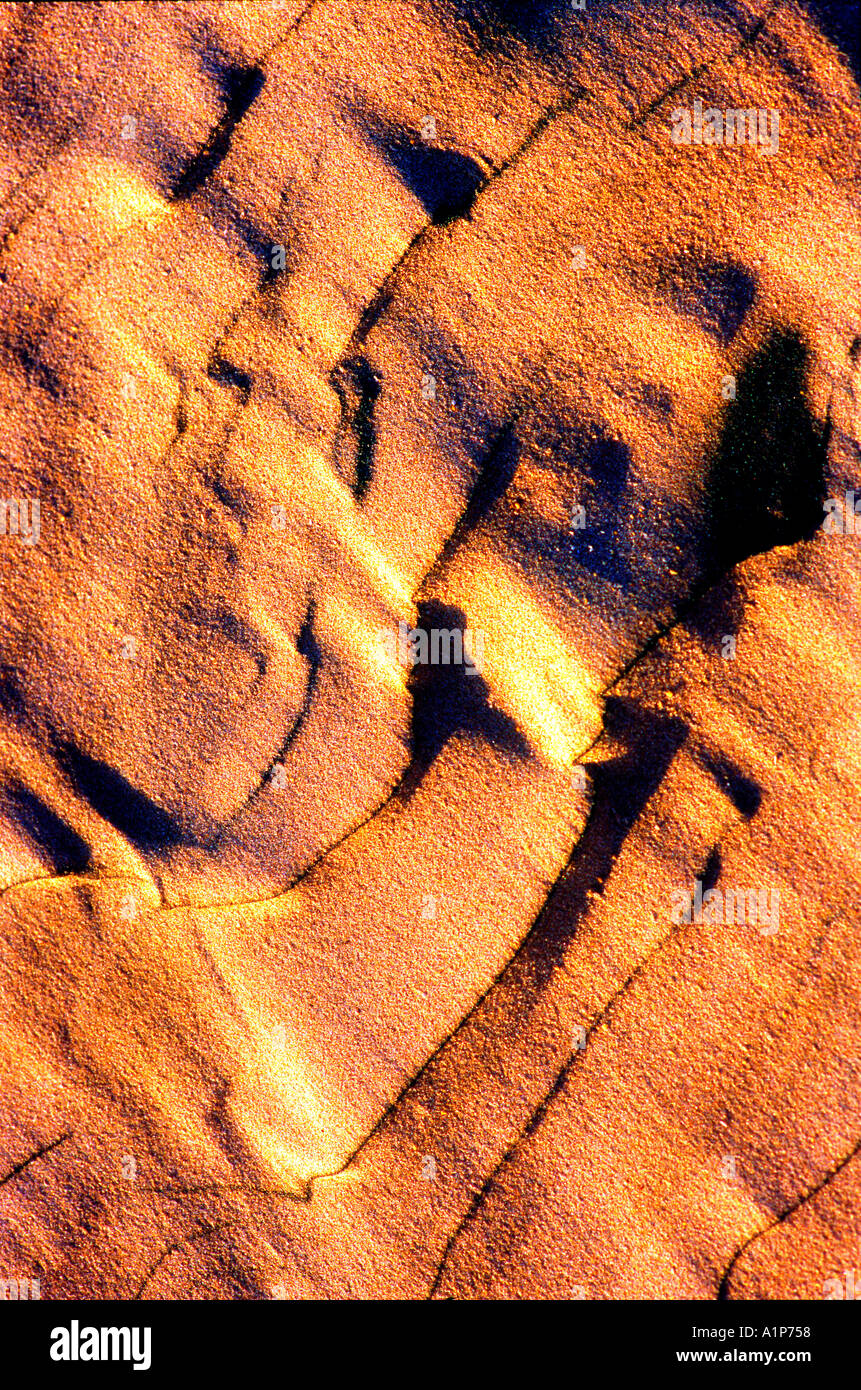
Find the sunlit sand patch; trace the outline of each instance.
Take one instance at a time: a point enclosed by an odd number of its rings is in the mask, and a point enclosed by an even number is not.
[[[559,770],[577,761],[577,754],[600,727],[600,703],[588,663],[574,653],[553,621],[541,610],[524,582],[485,552],[479,565],[460,576],[455,569],[450,578],[452,592],[465,588],[463,605],[473,629],[482,629],[486,635],[484,675],[492,700],[512,716],[543,758]]]

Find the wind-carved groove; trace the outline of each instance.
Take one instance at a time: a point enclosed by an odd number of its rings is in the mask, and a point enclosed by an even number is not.
[[[50,862],[47,866],[54,875],[66,873],[82,873],[91,867],[92,856],[90,847],[47,803],[20,782],[12,782],[5,790],[5,797],[18,825],[24,828],[31,843],[35,845],[40,855],[49,857]]]
[[[55,740],[54,752],[58,762],[76,790],[97,813],[123,835],[135,848],[158,852],[180,843],[183,834],[175,818],[124,778],[121,773],[108,763],[91,757],[75,744],[64,740]]]
[[[225,1220],[205,1227],[194,1233],[168,1245],[160,1254],[147,1271],[131,1301],[138,1301],[142,1300],[146,1288],[152,1281],[161,1265],[174,1253],[186,1247],[193,1247],[200,1241],[233,1224],[232,1220]]]
[[[0,1188],[12,1181],[39,1159],[48,1154],[73,1137],[73,1131],[68,1131],[56,1139],[40,1147],[26,1158],[11,1168],[0,1180]]]
[[[250,68],[230,68],[223,79],[227,98],[225,111],[221,119],[211,132],[205,144],[192,158],[175,183],[170,196],[174,202],[186,200],[207,181],[228,155],[235,130],[261,92],[265,79],[261,66],[256,64]]]
[[[332,1180],[344,1174],[383,1128],[411,1090],[431,1069],[449,1044],[468,1026],[478,1010],[515,964],[525,942],[532,937],[568,871],[580,839],[552,885],[543,905],[513,955],[474,1003],[403,1086],[338,1169],[310,1175],[301,1194],[287,1189],[264,1190],[253,1188],[244,1189],[247,1195],[275,1196],[307,1204],[313,1201],[315,1183]],[[462,1230],[475,1217],[502,1167],[512,1158],[520,1143],[538,1127],[552,1100],[564,1084],[581,1051],[571,1055],[527,1123],[471,1201],[469,1209],[449,1238],[427,1294],[431,1299],[439,1288],[450,1253]],[[712,586],[713,581],[703,585],[682,602],[675,615],[654,632],[601,693],[605,700],[628,677],[675,628],[687,620]],[[409,768],[378,807],[325,850],[280,892],[261,898],[215,905],[224,908],[274,900],[301,882],[333,852],[372,821],[395,799],[408,774]],[[688,925],[682,922],[671,929],[620,986],[588,1028],[585,1041],[599,1028],[625,993],[659,953]],[[604,726],[578,754],[575,761],[581,764],[608,733]],[[141,1284],[138,1299],[164,1258],[187,1242],[182,1241],[163,1252]],[[497,437],[491,451],[498,447],[511,426],[510,420]],[[746,818],[751,812],[731,796],[737,810]],[[163,907],[164,911],[186,911],[187,904],[173,908]],[[183,1195],[182,1191],[174,1188],[163,1195]],[[219,1227],[233,1225],[238,1218],[221,1223]],[[709,872],[712,856],[701,874]]]
[[[496,180],[518,163],[553,120],[576,105],[587,93],[579,87],[575,93],[548,108],[529,130],[520,145],[498,166],[491,166],[489,172],[478,182],[468,203],[460,211],[456,211],[441,225],[431,218],[421,226],[405,247],[398,259],[386,274],[362,312],[340,359],[330,376],[333,391],[338,394],[335,375],[354,359],[381,315],[391,302],[399,274],[419,247],[442,225],[443,232],[455,221],[471,215],[477,201]]]
[[[706,75],[718,64],[730,62],[756,44],[771,17],[779,7],[780,0],[771,0],[763,15],[756,20],[735,46],[696,66],[673,83],[625,123],[630,130],[644,124],[664,102],[681,91],[691,83]]]
[[[330,375],[331,384],[338,397],[341,410],[341,420],[334,447],[334,456],[340,471],[352,481],[352,489],[358,504],[362,503],[372,480],[376,442],[375,406],[381,389],[381,378],[366,359],[362,358],[354,361],[338,363]],[[348,435],[352,436],[353,446],[351,463],[344,460],[345,442]]]
[[[248,374],[225,360],[219,359],[210,365],[207,374],[216,383],[237,391],[240,401],[240,409],[244,408],[250,396],[252,385],[252,379]]]
[[[363,126],[386,159],[417,198],[435,225],[449,225],[460,217],[467,216],[474,202],[477,191],[488,173],[494,170],[494,164],[481,154],[476,157],[458,150],[445,148],[428,143],[407,130],[385,126],[368,111],[363,113]]]
[[[476,482],[465,507],[440,553],[422,580],[420,588],[424,588],[434,578],[442,572],[466,536],[470,534],[504,493],[514,478],[518,462],[515,428],[527,409],[526,402],[517,405],[497,433],[486,455]],[[540,370],[544,360],[543,355],[535,371]]]
[[[674,925],[631,971],[581,1035],[581,1046],[571,1052],[557,1073],[550,1087],[498,1161],[473,1197],[466,1212],[448,1238],[427,1295],[428,1299],[433,1299],[441,1284],[451,1252],[462,1234],[478,1214],[501,1173],[514,1158],[522,1144],[539,1128],[554,1100],[564,1087],[578,1062],[584,1055],[593,1036],[608,1020],[613,1011],[630,989],[664,950],[689,928],[690,924],[682,922]],[[571,865],[571,860],[554,884],[541,915],[559,889],[560,884]],[[708,871],[708,862],[700,872],[700,878]]]
[[[571,1053],[550,1089],[470,1202],[469,1208],[447,1241],[428,1294],[431,1299],[439,1289],[450,1255],[461,1234],[477,1215],[503,1169],[515,1156],[518,1149],[538,1128],[556,1095],[560,1092],[589,1040],[629,988],[646,970],[657,956],[688,927],[689,923],[682,921],[671,928],[629,975],[585,1031],[584,1047]],[[734,832],[739,832],[758,811],[761,800],[759,788],[725,763],[702,753],[697,759],[714,778],[739,816]],[[530,934],[534,934],[542,918],[546,915],[576,856],[587,849],[589,838],[594,834],[603,851],[604,832],[595,824],[599,816],[599,804],[596,796],[581,836],[566,867],[555,882]],[[861,1148],[861,1139],[849,1155],[830,1171],[826,1178],[790,1207],[776,1220],[752,1235],[735,1255],[721,1282],[721,1289],[726,1286],[735,1264],[748,1245],[790,1215],[806,1200],[820,1190]],[[705,893],[718,883],[723,868],[720,847],[734,837],[732,831],[722,834],[719,843],[712,847],[696,877]],[[780,1013],[781,1021],[794,1005],[804,986],[806,970],[821,944],[817,942],[793,992]],[[585,888],[592,877],[587,852],[579,876],[581,881],[579,890],[580,910],[585,903]],[[483,995],[459,1026],[465,1026],[487,996]],[[500,982],[521,953],[522,947],[490,988]],[[610,719],[592,746],[613,731]],[[648,643],[633,664],[641,662],[653,648]],[[657,773],[652,790],[660,783],[663,774]],[[624,834],[623,830],[615,852],[620,853]],[[590,749],[579,756],[582,763]],[[620,674],[614,685],[624,678]]]
[[[332,1174],[323,1174],[317,1175],[308,1181],[308,1198],[296,1198],[294,1194],[279,1191],[277,1195],[291,1195],[294,1200],[310,1200],[312,1193],[314,1182],[327,1178],[335,1176],[343,1171],[361,1150],[369,1140],[378,1130],[388,1116],[403,1097],[403,1096],[415,1083],[423,1073],[432,1063],[441,1051],[454,1035],[458,1031],[467,1023],[474,1013],[475,1010],[483,1000],[479,1000],[468,1013],[460,1022],[455,1030],[439,1046],[427,1060],[416,1074],[403,1088],[397,1099],[387,1110],[367,1136],[363,1139],[351,1157],[342,1168],[338,1169],[336,1173]],[[611,684],[607,689],[608,691],[613,689],[634,667],[650,653],[662,638],[674,628],[679,622],[683,621],[684,613],[677,616],[663,627],[650,638],[647,644],[634,656],[615,680]],[[384,303],[389,301],[385,298],[386,286],[390,281],[409,254],[419,239],[424,236],[428,229],[424,227],[418,237],[414,239],[397,264],[390,273],[383,285],[377,293],[372,304],[368,306],[356,334],[362,335],[362,325],[365,321],[373,305],[377,303],[377,309],[364,331],[365,336],[372,322],[376,320],[382,307],[384,307]],[[695,70],[679,83],[675,85],[671,88],[647,108],[632,124],[637,124],[646,119],[653,109],[658,105],[680,86],[691,80],[706,70],[709,65],[705,65]],[[810,1191],[797,1203],[795,1207],[787,1210],[773,1225],[779,1224],[779,1221],[784,1219],[803,1202],[820,1190],[823,1185],[851,1159],[858,1150],[858,1145],[835,1169],[834,1168],[818,1187]],[[525,1132],[530,1132],[540,1121],[559,1085],[563,1084],[558,1077],[557,1082],[536,1112],[533,1115]],[[190,1242],[186,1240],[169,1247],[156,1262],[149,1274],[145,1279],[137,1296],[141,1297],[143,1291],[150,1279],[163,1261],[171,1252],[180,1248]],[[645,966],[647,961],[641,964],[620,989],[606,1007],[604,1014],[612,1007],[620,996],[628,987]],[[757,1232],[737,1253],[726,1273],[722,1282],[722,1287],[731,1275],[732,1269],[739,1257],[750,1242],[766,1232]],[[754,41],[764,26],[765,22],[765,18],[757,22],[757,24],[748,36],[741,47],[745,47],[750,43]],[[533,138],[537,138],[541,132],[549,123],[553,116],[547,112],[534,130]],[[231,1224],[230,1222],[223,1222],[211,1227],[195,1236],[193,1240],[198,1240],[203,1238],[224,1226]],[[313,869],[327,854],[331,853],[335,846],[331,846],[316,862],[315,865],[311,865],[307,870],[294,881],[297,882]],[[512,160],[510,160],[490,177],[495,177],[502,173],[506,167],[510,166]],[[347,833],[338,843],[340,844],[351,835],[355,833],[355,830],[362,827],[357,827]],[[213,146],[213,139],[207,144],[210,151],[209,157],[212,157],[213,153],[217,153]],[[597,739],[590,746],[579,755],[581,759],[590,751]],[[602,1016],[599,1016],[589,1031],[592,1032],[598,1026]],[[365,820],[362,825],[367,824],[368,821],[378,814],[381,807]],[[441,1274],[445,1260],[445,1256],[438,1272],[438,1277],[435,1281],[435,1286]],[[665,938],[655,949],[656,952],[661,949],[666,942]],[[397,789],[394,790],[382,805],[387,804],[395,793]],[[39,1155],[38,1153],[27,1160],[25,1164],[34,1161]],[[62,1139],[40,1152],[47,1152],[50,1147],[54,1147],[58,1143],[63,1142]],[[202,160],[205,155],[206,151],[202,151],[197,158]],[[308,13],[314,7],[313,4],[308,6],[304,13]],[[449,1244],[448,1250],[456,1237],[456,1232]],[[275,1192],[267,1193],[260,1195],[276,1195]],[[492,1183],[494,1175],[487,1182]],[[229,135],[226,143],[229,148]],[[769,9],[769,14],[773,10],[774,6]],[[361,341],[361,335],[355,341]],[[191,168],[186,174],[191,175]],[[603,736],[603,729],[598,738]],[[358,483],[358,467],[357,469],[357,485]],[[207,172],[203,177],[209,177]],[[561,877],[566,871],[563,869]],[[558,114],[558,111],[554,111],[553,114]],[[494,981],[489,989],[493,988]],[[721,55],[722,60],[726,55]],[[182,196],[188,196],[187,192]],[[487,996],[483,994],[482,999]],[[70,1136],[63,1136],[64,1139]],[[8,1181],[8,1178],[1,1181]],[[390,300],[391,295],[387,296]],[[556,884],[553,885],[555,890]],[[558,885],[559,879],[556,882]],[[232,129],[230,133],[232,136]],[[222,153],[221,158],[224,157]]]
[[[758,784],[744,774],[727,759],[703,749],[699,752],[697,760],[714,779],[717,784],[745,819],[750,820],[758,811],[762,800],[762,791]]]
[[[44,193],[29,207],[24,211],[17,222],[12,221],[6,230],[0,243],[0,260],[5,255],[11,242],[14,241],[28,223],[47,202],[53,190],[50,184]],[[11,193],[5,203],[0,207],[0,211],[4,210],[13,195]],[[26,183],[27,175],[21,182]]]
[[[282,47],[292,39],[319,6],[326,4],[329,0],[309,0],[306,5],[289,25],[286,31],[257,59],[256,66],[263,68]]]
[[[325,847],[312,861],[284,886],[273,893],[266,896],[205,905],[220,908],[247,906],[273,901],[291,891],[308,877],[332,854],[376,819],[394,802],[400,798],[408,798],[413,795],[426,767],[417,774],[412,757],[408,765],[376,806],[365,816],[331,844]],[[499,452],[510,435],[516,422],[527,408],[526,402],[521,402],[498,431],[488,449],[466,505],[468,511],[473,494],[481,499],[474,507],[471,514],[477,517],[483,515],[489,498],[495,495],[498,486]],[[417,584],[413,594],[413,602],[418,604],[423,587],[436,572],[439,561],[435,560]],[[256,799],[265,788],[266,778],[265,774],[252,798]],[[193,904],[183,904],[165,910],[172,911],[184,910]],[[219,841],[226,833],[227,826],[220,828],[217,837]],[[249,803],[228,823],[233,825]],[[309,650],[313,639],[312,631],[309,635]],[[276,765],[276,757],[269,771]]]
[[[283,1199],[306,1204],[310,1199],[311,1179],[303,1179],[299,1189],[280,1187],[269,1188],[239,1183],[220,1183],[185,1185],[173,1185],[162,1187],[138,1185],[138,1190],[153,1195],[181,1198],[191,1196],[204,1196],[228,1194],[254,1196]]]
[[[173,450],[187,432],[189,420],[188,384],[184,373],[180,369],[177,373],[177,397],[174,409],[173,429],[169,440],[162,453],[159,463],[159,471],[166,464]]]
[[[798,1197],[773,1219],[746,1239],[732,1257],[720,1280],[716,1300],[721,1301],[730,1301],[730,1283],[738,1262],[751,1246],[787,1220],[822,1191],[861,1151],[861,1136],[847,1154],[833,1165],[817,1183],[802,1190]]]
[[[243,405],[247,402],[252,383],[248,374],[242,371],[224,357],[224,349],[228,339],[243,315],[259,296],[268,282],[270,267],[268,262],[258,283],[250,293],[243,297],[237,307],[231,312],[209,351],[206,366],[206,372],[209,378],[222,384],[238,389],[243,398]]]
[[[271,783],[277,770],[283,766],[283,762],[304,727],[311,708],[317,686],[322,658],[321,651],[314,632],[316,601],[311,597],[297,640],[297,650],[307,663],[308,673],[301,707],[292,726],[279,749],[259,779],[257,785],[237,812],[221,825],[215,835],[206,843],[205,848],[208,852],[214,852],[220,847],[228,833]]]
[[[223,356],[222,350],[227,339],[244,312],[264,290],[269,280],[265,269],[255,289],[241,301],[239,305],[229,316],[210,349],[206,360],[205,373],[210,380],[236,393],[238,404],[225,428],[222,446],[226,445],[233,421],[246,408],[254,383],[252,377]],[[173,433],[159,460],[159,469],[163,468],[175,447],[187,432],[189,424],[189,387],[186,375],[181,369],[176,372],[179,388],[175,412]]]

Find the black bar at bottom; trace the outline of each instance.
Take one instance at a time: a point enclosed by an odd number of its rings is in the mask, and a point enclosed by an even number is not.
[[[232,1375],[279,1376],[287,1383],[314,1373],[315,1362],[329,1380],[340,1359],[351,1378],[374,1357],[386,1357],[390,1370],[400,1362],[399,1380],[410,1365],[422,1375],[477,1372],[484,1379],[498,1357],[525,1352],[539,1382],[554,1364],[567,1364],[566,1383],[580,1382],[587,1366],[596,1374],[676,1371],[681,1379],[697,1378],[704,1365],[735,1374],[739,1368],[758,1367],[765,1385],[774,1373],[801,1367],[817,1379],[837,1373],[857,1375],[858,1315],[853,1302],[677,1302],[455,1303],[301,1303],[244,1301],[219,1303],[113,1302],[5,1302],[2,1309],[6,1352],[13,1348],[20,1367],[48,1384],[133,1377],[132,1383],[170,1385],[183,1375],[210,1373],[222,1382]]]

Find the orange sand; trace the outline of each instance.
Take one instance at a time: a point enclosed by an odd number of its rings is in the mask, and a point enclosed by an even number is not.
[[[0,385],[3,499],[39,499],[40,536],[0,535],[2,658],[0,662],[0,1279],[39,1278],[49,1298],[814,1298],[860,1260],[861,534],[822,531],[823,501],[861,489],[861,252],[856,169],[861,102],[846,60],[801,4],[745,0],[514,6],[465,0],[229,0],[225,3],[1,6]],[[779,149],[674,144],[672,111],[701,107],[779,111]],[[483,669],[406,667],[381,650],[379,634],[400,624],[484,634]],[[779,925],[675,920],[672,903],[701,885],[779,894]]]

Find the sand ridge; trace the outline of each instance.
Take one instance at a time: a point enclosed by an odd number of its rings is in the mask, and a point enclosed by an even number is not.
[[[3,1268],[41,1278],[51,1297],[686,1298],[815,1296],[857,1245],[858,1047],[858,539],[821,531],[824,501],[858,487],[859,231],[853,197],[859,92],[840,54],[800,5],[742,4],[549,6],[540,24],[517,6],[317,0],[309,5],[5,6],[2,223],[4,495],[40,499],[39,544],[2,537]],[[702,107],[780,111],[779,150],[673,145],[671,111]],[[674,891],[765,885],[780,896],[779,929],[671,920]],[[483,669],[406,667],[380,653],[379,633],[401,625],[484,633]]]

